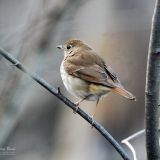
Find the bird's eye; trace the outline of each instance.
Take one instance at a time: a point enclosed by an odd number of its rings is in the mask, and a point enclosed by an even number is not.
[[[67,45],[67,49],[68,51],[71,47],[72,49],[72,45]]]

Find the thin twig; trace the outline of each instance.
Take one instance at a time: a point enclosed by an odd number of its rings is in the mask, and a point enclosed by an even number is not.
[[[141,136],[145,133],[145,129],[143,129],[139,131],[126,138],[121,141],[121,143],[123,143],[127,145],[132,152],[133,154],[134,160],[138,160],[137,159],[136,153],[132,145],[129,141],[130,141],[139,137],[140,136]],[[159,134],[160,133],[160,129],[158,129]],[[160,139],[159,140],[160,142]]]
[[[36,74],[31,72],[23,65],[9,53],[2,49],[0,49],[0,54],[6,59],[12,63],[16,67],[27,74],[38,83],[54,95],[63,102],[70,108],[73,110],[77,109],[76,108],[76,105],[67,98],[61,94],[60,89],[56,89],[51,85],[43,79]],[[92,121],[92,118],[82,110],[83,109],[78,108],[77,113],[82,117],[88,122],[93,125],[94,128],[109,141],[121,156],[124,160],[131,160],[130,158],[124,150],[116,140],[109,134],[107,130],[97,122],[95,121],[96,120]]]
[[[133,159],[136,160],[137,160],[136,152],[134,148],[130,142],[129,141],[134,139],[138,137],[144,133],[145,132],[144,128],[143,130],[141,130],[124,139],[121,141],[123,143],[127,145],[131,151],[133,155]]]
[[[126,140],[129,141],[134,139],[142,135],[143,133],[144,135],[145,129],[143,129],[135,133],[123,140],[122,141]]]
[[[159,100],[160,80],[160,66],[159,68],[160,60],[160,0],[156,0],[154,12],[152,20],[152,24],[151,31],[149,49],[148,53],[147,70],[146,80],[145,101],[145,114],[146,134],[146,142],[147,156],[148,160],[159,160],[160,158],[159,136],[158,132],[159,120]]]
[[[122,141],[122,143],[126,144],[133,154],[133,159],[136,160],[137,160],[136,152],[134,148],[129,141],[125,139],[125,140]]]

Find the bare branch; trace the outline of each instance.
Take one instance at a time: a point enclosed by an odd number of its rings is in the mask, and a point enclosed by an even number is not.
[[[145,107],[146,113],[145,113],[146,133],[146,142],[147,156],[148,160],[159,160],[160,158],[159,136],[158,134],[159,118],[159,113],[158,115],[159,107],[159,100],[160,80],[160,66],[159,68],[160,60],[160,0],[156,0],[155,8],[153,16],[152,23],[150,41],[148,54],[147,71],[146,82]]]
[[[2,49],[0,49],[0,54],[9,61],[16,67],[27,74],[38,83],[54,95],[63,102],[70,108],[75,111],[76,105],[67,98],[61,94],[60,89],[56,89],[48,83],[43,79],[34,73],[31,72],[23,65],[10,54],[4,50]],[[124,160],[130,160],[129,156],[127,154],[117,141],[109,134],[107,130],[97,122],[95,121],[96,120],[92,121],[92,118],[82,110],[83,109],[78,108],[77,113],[82,117],[88,122],[93,125],[94,128],[109,141],[121,156]]]

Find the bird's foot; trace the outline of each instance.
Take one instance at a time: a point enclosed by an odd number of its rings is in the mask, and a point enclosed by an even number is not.
[[[74,114],[76,114],[78,110],[79,106],[78,108],[79,105],[79,102],[75,102],[75,109],[73,111]]]
[[[91,119],[91,128],[93,128],[94,122],[94,116],[92,114]]]

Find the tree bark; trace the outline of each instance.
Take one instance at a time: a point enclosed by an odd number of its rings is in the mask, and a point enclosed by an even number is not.
[[[158,114],[159,108],[159,100],[160,80],[160,0],[156,0],[156,1],[152,22],[151,33],[150,40],[148,56],[147,69],[146,84],[145,103],[145,115],[146,135],[146,141],[147,159],[150,160],[159,160],[160,158],[159,139],[158,131],[159,121],[159,112]]]

